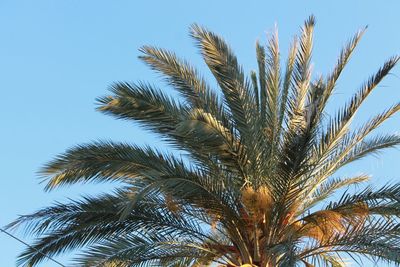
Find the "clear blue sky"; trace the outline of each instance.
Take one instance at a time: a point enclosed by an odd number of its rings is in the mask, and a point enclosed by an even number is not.
[[[174,50],[180,55],[192,61],[205,71],[204,65],[188,34],[188,26],[194,22],[204,25],[225,37],[234,49],[247,71],[255,68],[254,47],[257,39],[264,41],[267,33],[278,23],[282,51],[286,51],[293,34],[298,33],[299,27],[311,13],[317,17],[315,44],[314,67],[316,74],[326,73],[334,64],[342,44],[358,29],[368,24],[369,28],[352,60],[340,81],[336,97],[331,104],[338,107],[371,74],[390,56],[400,53],[400,1],[388,1],[345,0],[339,1],[229,1],[225,0],[177,1],[162,1],[38,0],[32,1],[0,0],[0,90],[1,94],[0,115],[1,120],[0,137],[0,226],[4,225],[16,218],[17,214],[30,213],[55,201],[101,190],[108,190],[110,186],[76,186],[45,194],[35,174],[39,167],[57,154],[76,144],[93,140],[111,139],[117,141],[128,141],[133,143],[159,145],[156,138],[128,122],[115,120],[94,111],[94,99],[107,93],[107,87],[114,81],[126,81],[149,80],[163,85],[159,78],[137,60],[140,45],[151,44]],[[371,158],[355,164],[345,172],[353,173],[366,172],[374,175],[373,183],[378,184],[398,180],[400,176],[398,169],[400,152],[394,150],[385,152],[379,159]],[[356,121],[361,122],[374,112],[400,100],[400,68],[396,67],[394,72],[369,99]],[[15,266],[15,258],[24,247],[0,232],[0,267]],[[380,131],[400,131],[400,116],[396,116],[383,126]],[[50,261],[41,266],[55,266]],[[63,256],[62,260],[65,264],[68,260]]]

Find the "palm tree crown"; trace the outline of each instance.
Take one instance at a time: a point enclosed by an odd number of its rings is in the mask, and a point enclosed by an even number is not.
[[[221,37],[197,25],[191,26],[191,33],[221,92],[214,91],[196,70],[186,61],[180,60],[173,52],[149,46],[142,47],[140,59],[162,75],[182,96],[176,101],[148,83],[117,83],[112,86],[112,95],[98,99],[98,110],[121,119],[138,121],[146,128],[158,134],[181,153],[166,153],[151,148],[112,142],[96,142],[74,147],[44,166],[41,173],[47,182],[46,189],[51,190],[63,185],[88,182],[118,181],[121,185],[115,192],[57,204],[17,219],[10,227],[22,225],[37,238],[20,256],[17,262],[23,266],[34,266],[46,258],[79,248],[83,251],[76,260],[76,266],[270,266],[345,266],[344,255],[364,255],[374,259],[400,264],[400,183],[377,188],[368,187],[353,194],[341,189],[367,181],[369,176],[338,177],[334,174],[344,166],[366,156],[400,144],[400,136],[395,134],[373,135],[369,134],[400,109],[400,103],[395,104],[356,129],[351,129],[350,124],[362,103],[399,61],[399,57],[392,57],[360,87],[353,97],[332,116],[325,116],[325,109],[338,79],[364,31],[359,31],[342,50],[331,74],[313,79],[311,69],[314,18],[310,17],[302,28],[300,37],[292,42],[285,65],[281,65],[277,34],[272,35],[265,46],[256,43],[258,71],[246,76],[231,49]],[[328,203],[327,199],[339,190],[341,197]]]

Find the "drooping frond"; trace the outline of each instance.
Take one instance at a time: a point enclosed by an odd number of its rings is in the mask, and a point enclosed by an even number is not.
[[[354,146],[351,152],[347,155],[345,160],[345,164],[347,164],[360,159],[366,156],[371,155],[377,154],[381,152],[381,150],[391,148],[397,147],[400,143],[400,136],[397,134],[393,134],[389,135],[380,135],[373,137],[369,139],[365,139]]]
[[[364,255],[376,260],[381,260],[384,262],[398,264],[400,261],[400,249],[396,238],[399,234],[400,229],[400,225],[393,221],[388,221],[384,219],[373,219],[365,223],[364,227],[359,228],[347,227],[342,233],[333,235],[322,245],[312,246],[308,248],[302,253],[300,257],[305,258],[321,254],[325,254],[327,250],[330,252],[340,252]]]
[[[143,237],[133,234],[125,236],[115,237],[111,240],[95,246],[88,250],[78,262],[81,266],[93,266],[104,267],[107,263],[116,261],[126,263],[130,266],[188,266],[199,259],[214,258],[223,256],[218,253],[211,250],[202,244],[191,240],[174,240],[172,235],[159,236],[155,235]],[[169,265],[170,262],[174,265]]]
[[[122,143],[104,142],[98,142],[90,144],[78,146],[67,151],[48,164],[41,170],[41,174],[47,178],[49,176],[46,189],[51,189],[61,185],[94,180],[101,182],[109,180],[118,180],[127,183],[136,178],[151,181],[166,175],[165,171],[171,170],[172,171],[176,170],[174,164],[180,161],[176,159],[168,159],[160,153],[148,147],[142,148]]]
[[[125,119],[138,121],[142,123],[142,125],[155,132],[163,134],[167,134],[172,131],[185,115],[187,112],[187,107],[177,103],[160,91],[149,85],[141,83],[140,84],[118,83],[112,86],[111,91],[114,95],[101,98],[98,99],[99,106],[98,110],[104,113],[112,115],[119,119]]]
[[[69,204],[63,204],[59,203],[52,207],[44,209],[34,214],[22,217],[12,225],[25,224],[27,230],[41,237],[33,244],[32,249],[27,250],[20,258],[20,264],[37,264],[45,258],[43,254],[50,255],[56,255],[68,250],[89,245],[101,240],[122,236],[132,233],[138,233],[146,235],[151,235],[154,230],[159,236],[163,233],[167,235],[172,235],[171,238],[180,238],[185,236],[194,240],[211,240],[208,236],[199,226],[195,219],[187,217],[176,216],[163,207],[163,203],[158,200],[154,199],[150,202],[142,202],[134,207],[136,208],[122,221],[115,219],[119,216],[119,212],[126,203],[125,195],[121,193],[117,195],[107,195],[96,198],[89,197],[79,201],[74,201]]]
[[[178,90],[188,101],[193,107],[203,109],[207,112],[213,114],[213,116],[226,123],[227,118],[224,117],[223,110],[217,95],[213,91],[206,82],[188,62],[178,59],[174,53],[163,49],[156,48],[149,46],[145,46],[140,49],[145,54],[139,57],[141,59],[148,64],[151,68],[164,74],[168,83]]]

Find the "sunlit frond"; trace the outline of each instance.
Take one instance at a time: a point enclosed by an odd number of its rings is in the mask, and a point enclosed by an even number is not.
[[[196,40],[204,59],[212,73],[216,79],[225,97],[226,103],[232,113],[232,117],[236,124],[243,138],[248,138],[250,135],[249,131],[255,126],[251,124],[257,117],[257,116],[253,108],[255,104],[253,95],[248,82],[245,78],[242,68],[239,64],[236,57],[224,40],[215,34],[197,25],[193,25],[191,29],[191,35]]]

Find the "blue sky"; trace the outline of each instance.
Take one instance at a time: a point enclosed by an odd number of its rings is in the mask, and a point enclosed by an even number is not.
[[[43,192],[36,173],[41,166],[57,154],[74,145],[95,140],[105,140],[126,141],[139,144],[161,145],[156,136],[152,135],[125,121],[117,121],[95,111],[94,99],[107,93],[107,88],[114,81],[151,81],[162,86],[160,78],[149,70],[137,59],[139,46],[150,44],[176,51],[181,56],[197,64],[204,73],[209,76],[188,34],[188,27],[195,22],[205,26],[222,35],[229,42],[247,71],[255,68],[255,40],[265,41],[266,33],[271,32],[276,22],[279,29],[281,48],[284,54],[293,35],[299,33],[299,27],[310,14],[316,15],[317,22],[313,62],[316,75],[326,73],[334,64],[341,47],[359,28],[369,25],[368,30],[341,79],[331,107],[339,106],[391,55],[400,54],[399,15],[400,1],[369,1],[363,0],[343,1],[218,1],[212,0],[190,1],[162,1],[38,0],[32,1],[0,0],[0,90],[2,98],[0,109],[1,126],[0,137],[0,226],[4,225],[15,219],[18,214],[27,214],[52,203],[83,194],[109,190],[109,185],[95,185],[75,186],[48,193]],[[374,175],[373,183],[377,185],[399,180],[398,166],[400,150],[386,151],[380,158],[370,158],[355,164],[344,172],[353,173],[366,172]],[[400,100],[400,69],[398,66],[393,73],[368,100],[355,123],[360,123],[371,115]],[[0,232],[0,266],[15,266],[15,258],[24,247]],[[377,131],[399,132],[400,116],[396,116]],[[60,261],[67,263],[67,257],[61,257]],[[55,266],[49,262],[40,266]],[[19,237],[30,240],[18,232]]]

